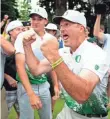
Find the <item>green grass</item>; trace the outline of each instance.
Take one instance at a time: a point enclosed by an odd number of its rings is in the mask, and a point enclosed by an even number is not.
[[[110,109],[108,112],[108,119],[110,119]]]
[[[62,109],[64,105],[64,100],[63,99],[59,99],[59,101],[58,99],[55,105],[53,115],[53,119],[55,119],[57,115]],[[9,119],[16,119],[16,113],[13,107],[9,115]],[[35,119],[40,119],[38,115],[38,113],[35,109]],[[110,119],[110,110],[108,114],[108,119]]]
[[[64,105],[64,100],[63,99],[59,99],[59,101],[58,99],[55,105],[53,115],[53,119],[55,119],[57,115],[62,109]],[[16,119],[16,113],[13,107],[9,115],[9,119]],[[40,119],[38,115],[38,113],[36,109],[35,111],[35,119]]]

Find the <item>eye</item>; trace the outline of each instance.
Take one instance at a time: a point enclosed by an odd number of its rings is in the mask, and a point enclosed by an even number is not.
[[[65,23],[66,28],[68,26],[70,26],[69,23]]]
[[[37,21],[42,21],[42,18],[37,18]]]
[[[68,23],[65,23],[61,25],[60,26],[60,30],[62,28],[66,28],[70,26],[70,23],[66,22]]]

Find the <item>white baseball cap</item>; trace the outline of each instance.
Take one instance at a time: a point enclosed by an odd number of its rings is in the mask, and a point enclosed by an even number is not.
[[[79,11],[72,10],[68,10],[61,16],[57,16],[53,18],[53,22],[57,23],[55,24],[60,24],[61,19],[65,19],[72,22],[78,23],[82,25],[86,28],[86,23],[87,25],[86,21],[86,17],[85,19],[84,13],[80,13]]]
[[[18,20],[13,20],[15,21],[12,21],[8,24],[6,29],[6,33],[8,33],[12,30],[18,27],[19,27],[23,26],[22,22]]]
[[[30,17],[32,17],[32,15],[36,14],[44,18],[48,19],[48,16],[46,10],[43,8],[38,6],[35,8],[33,8],[29,16]]]
[[[53,24],[54,23],[49,23],[45,28],[45,29],[52,30],[56,30],[57,32],[57,25]]]

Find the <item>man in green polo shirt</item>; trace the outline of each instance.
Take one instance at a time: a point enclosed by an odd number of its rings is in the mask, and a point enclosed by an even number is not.
[[[38,110],[39,115],[40,119],[52,119],[51,100],[51,98],[49,90],[49,84],[47,81],[46,73],[38,76],[33,76],[28,67],[25,61],[27,60],[25,60],[26,54],[25,56],[23,45],[22,43],[23,37],[26,32],[28,33],[28,31],[26,31],[18,35],[15,43],[16,55],[16,64],[18,73],[17,76],[18,82],[19,80],[18,87],[18,99],[20,110],[20,119],[34,119],[34,112],[33,108]],[[49,38],[50,34],[45,32],[45,28],[44,28],[48,21],[47,19],[48,19],[47,13],[45,9],[40,7],[36,7],[36,9],[33,9],[30,15],[31,21],[31,27],[32,27],[31,31],[35,33],[37,37],[37,38],[32,45],[32,49],[35,55],[36,56],[40,59],[39,60],[43,59],[44,57],[40,49],[40,47],[45,36]],[[33,64],[33,61],[30,62],[34,65],[36,65],[37,64]],[[29,60],[31,60],[30,57]]]
[[[108,81],[108,71],[109,67],[106,61],[107,61],[107,56],[105,51],[104,51],[99,47],[98,46],[88,42],[85,36],[86,23],[86,19],[84,15],[81,13],[77,11],[72,10],[68,10],[62,15],[64,16],[58,16],[54,18],[54,22],[59,24],[64,43],[66,47],[59,50],[58,49],[58,43],[56,38],[54,37],[49,37],[44,39],[46,39],[43,43],[41,47],[41,49],[44,55],[48,60],[44,59],[45,60],[40,61],[34,56],[30,46],[31,46],[31,44],[34,40],[33,36],[35,35],[33,34],[26,34],[29,36],[24,38],[23,42],[26,47],[24,47],[25,51],[27,55],[27,59],[30,57],[34,64],[36,63],[37,64],[33,66],[30,60],[26,60],[27,63],[33,74],[37,76],[39,74],[45,73],[51,70],[53,70],[56,72],[57,76],[64,88],[63,92],[65,101],[66,102],[64,107],[62,111],[58,114],[57,119],[107,119],[107,112],[106,105],[108,100],[107,98],[107,94],[106,90]]]

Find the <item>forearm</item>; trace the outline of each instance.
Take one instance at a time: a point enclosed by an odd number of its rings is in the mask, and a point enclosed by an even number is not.
[[[82,103],[86,101],[88,99],[90,92],[88,92],[89,90],[89,86],[87,81],[74,74],[74,73],[70,71],[64,63],[62,63],[57,67],[55,69],[58,79],[62,82],[61,83],[66,91],[71,95],[71,97],[80,103]]]
[[[100,27],[101,15],[97,15],[96,20],[94,27],[94,31],[93,32],[94,36],[98,37],[98,35],[100,32]]]
[[[32,50],[31,45],[27,45],[27,46],[24,45],[25,56],[26,60],[25,58],[26,62],[26,64],[27,64],[32,74],[37,74],[36,71],[37,73],[37,69],[38,67],[39,61],[35,56]]]
[[[14,46],[8,41],[4,40],[6,39],[1,36],[1,46],[6,54],[10,55],[14,54],[15,50]]]
[[[92,92],[92,90],[90,86],[90,84],[87,80],[83,79],[80,77],[76,75],[71,71],[69,69],[63,61],[62,63],[59,63],[61,64],[57,66],[54,70],[56,72],[57,76],[57,77],[61,82],[61,83],[66,91],[71,95],[71,97],[80,103],[82,103],[86,101],[89,97]],[[53,63],[57,60],[58,60],[60,56],[56,55],[55,56],[57,57],[51,58],[50,62]]]
[[[9,75],[5,73],[4,76],[7,81],[12,80],[10,79],[14,80],[16,80]]]
[[[2,32],[6,33],[6,29],[9,23],[9,21],[7,21],[5,27],[4,26],[4,31]]]
[[[17,71],[21,81],[28,95],[31,96],[34,92],[32,89],[31,84],[30,83],[26,72],[25,69],[19,66],[19,68],[17,65]]]
[[[25,56],[26,60],[25,58],[26,62],[26,64],[27,64],[31,73],[36,76],[49,72],[51,69],[51,67],[49,61],[46,59],[44,59],[41,61],[38,60],[37,57],[36,58],[32,50],[31,46],[24,46]]]
[[[0,28],[2,28],[5,23],[4,19],[3,21],[0,22]]]

